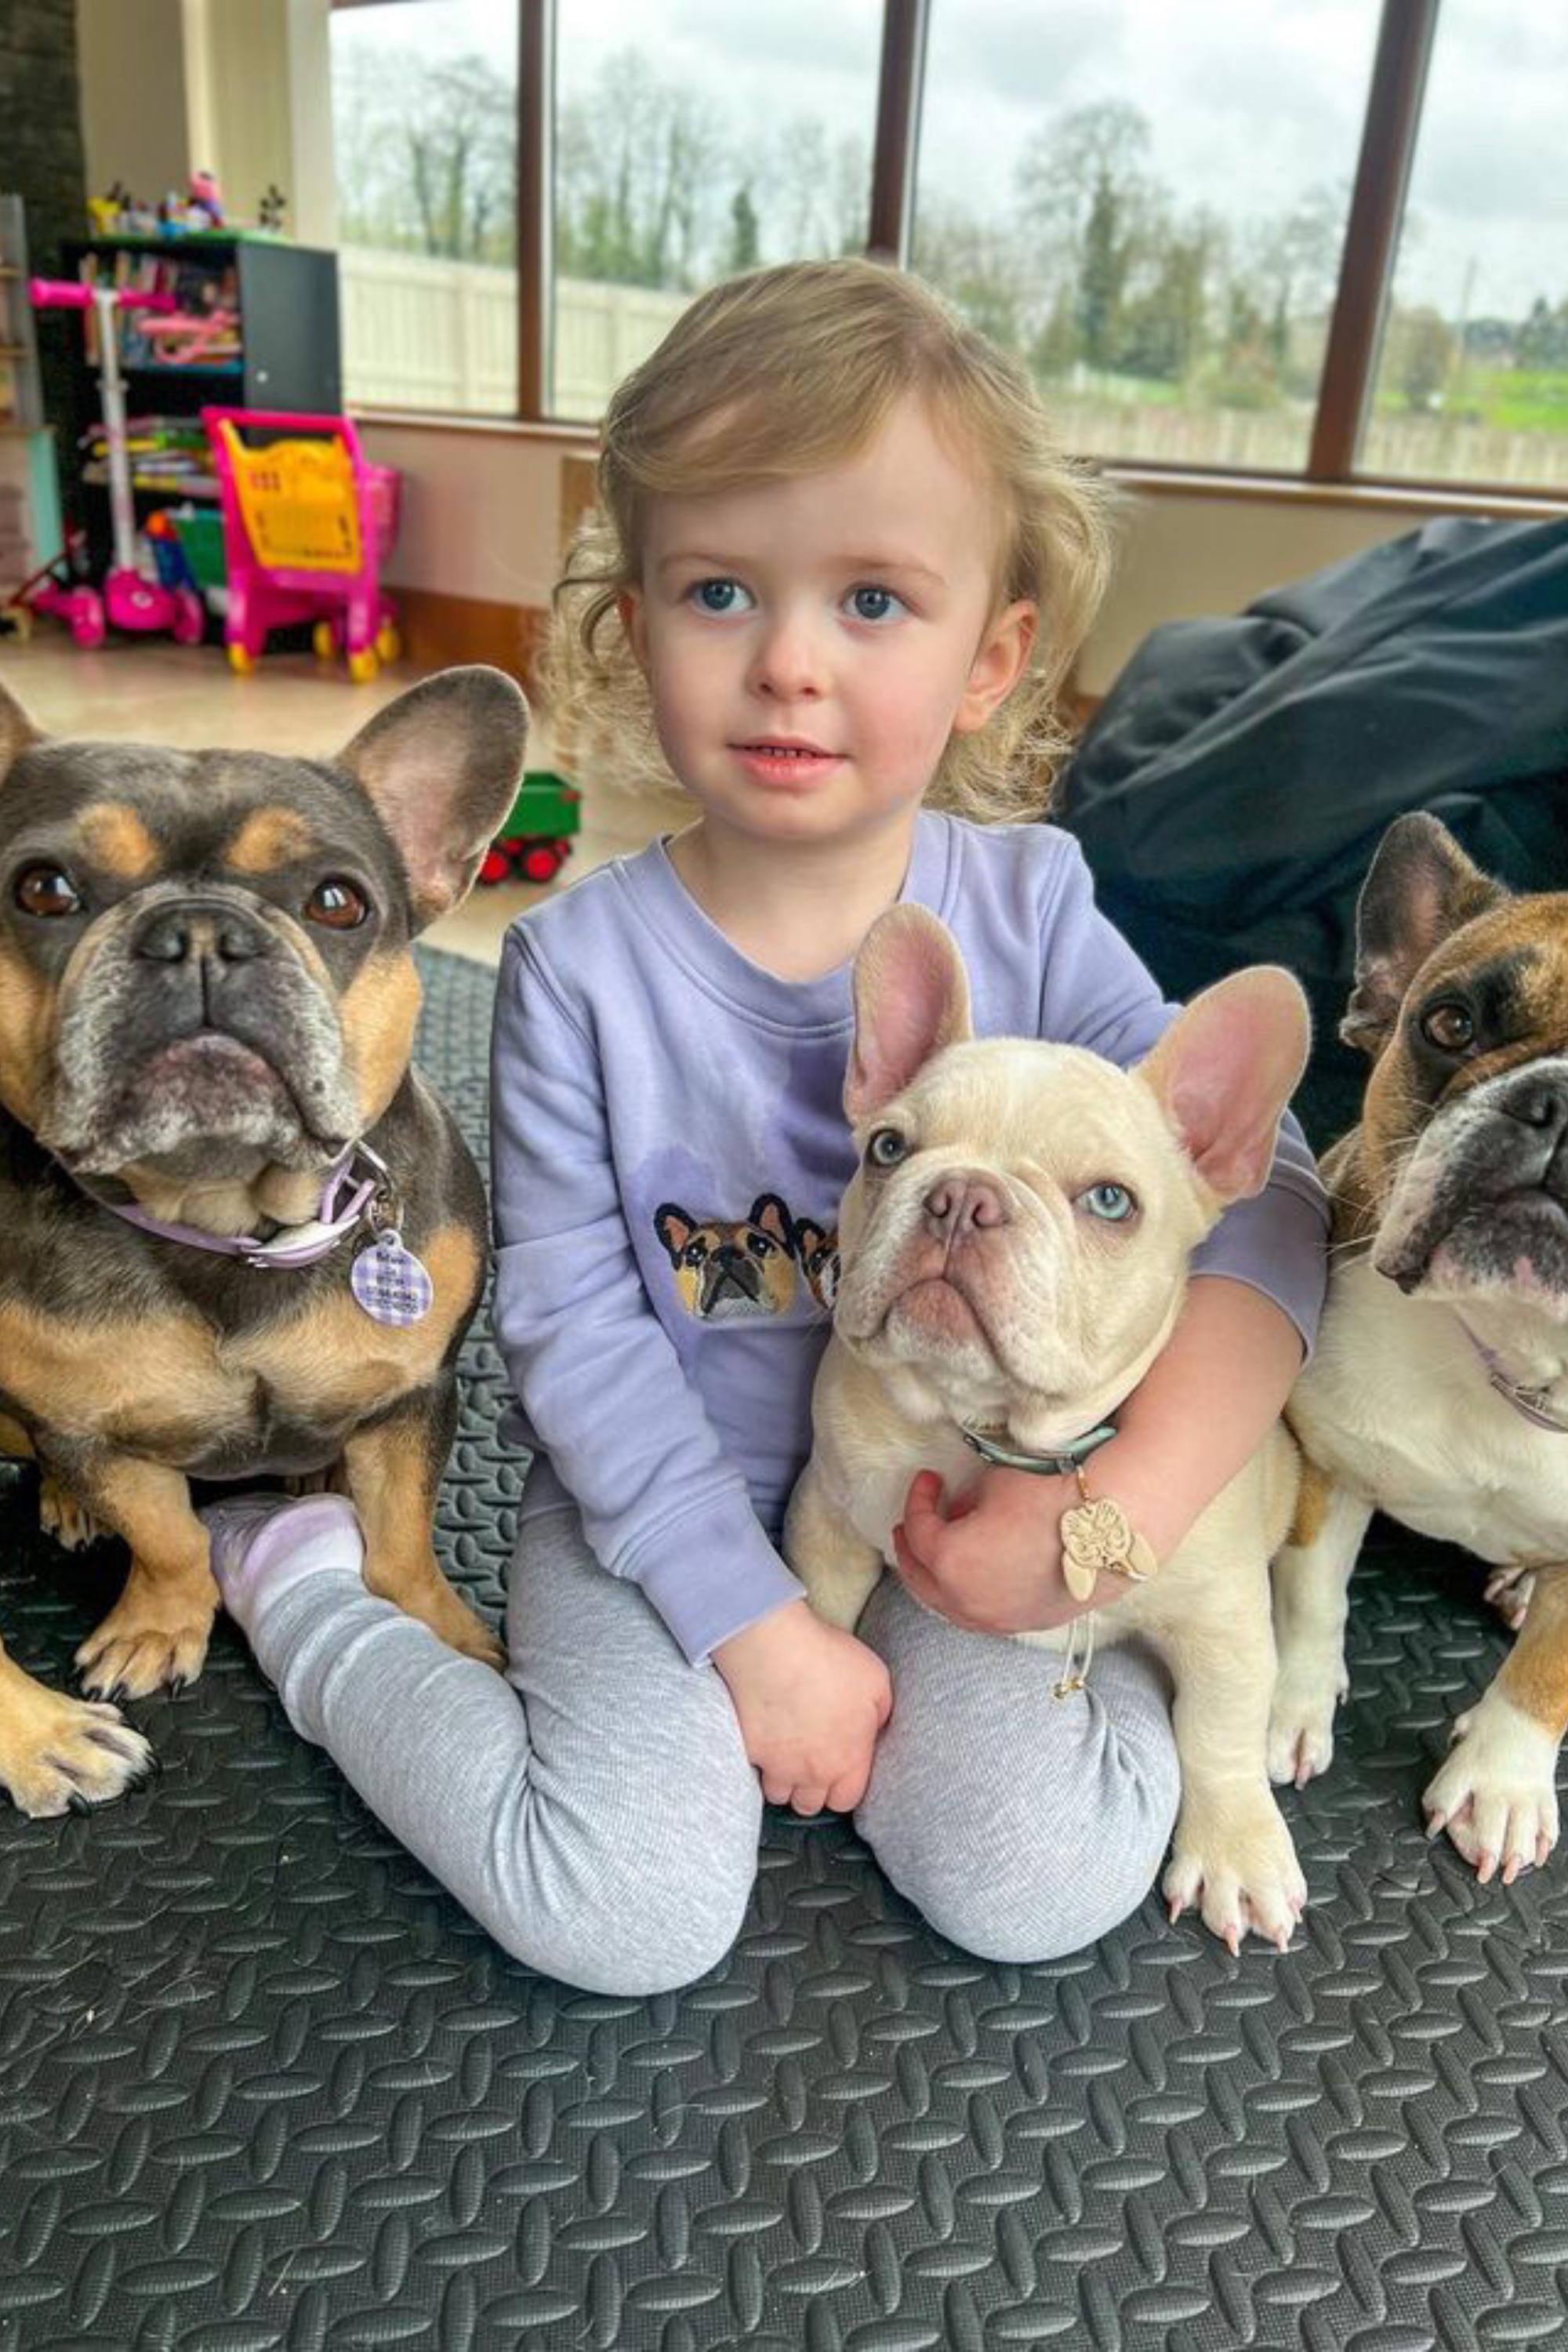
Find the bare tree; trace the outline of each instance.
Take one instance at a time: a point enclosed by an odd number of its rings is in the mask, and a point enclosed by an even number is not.
[[[592,90],[571,98],[561,110],[557,142],[557,262],[563,272],[604,280],[680,289],[693,285],[704,272],[704,260],[721,249],[726,225],[725,190],[735,184],[711,110],[689,90],[660,80],[641,50],[623,50],[606,61]]]
[[[341,224],[345,241],[503,264],[514,253],[516,89],[484,58],[472,55],[410,70],[407,57],[395,52],[344,58],[334,70],[334,145]]]

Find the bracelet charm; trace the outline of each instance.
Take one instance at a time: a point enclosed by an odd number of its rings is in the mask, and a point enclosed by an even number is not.
[[[1059,1525],[1064,1580],[1071,1596],[1081,1603],[1091,1599],[1099,1572],[1105,1570],[1120,1574],[1135,1582],[1146,1581],[1156,1572],[1158,1562],[1150,1546],[1132,1528],[1122,1507],[1109,1496],[1089,1497],[1079,1475],[1080,1503],[1063,1513]]]

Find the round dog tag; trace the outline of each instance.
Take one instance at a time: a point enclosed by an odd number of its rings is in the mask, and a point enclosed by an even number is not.
[[[403,1246],[398,1231],[388,1227],[355,1256],[351,1268],[351,1285],[358,1304],[375,1320],[391,1326],[410,1326],[423,1319],[433,1303],[433,1285],[427,1270],[416,1255]]]

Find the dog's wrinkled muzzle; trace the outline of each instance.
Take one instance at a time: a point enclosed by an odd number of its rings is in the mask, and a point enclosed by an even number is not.
[[[1016,1221],[1007,1186],[994,1172],[983,1168],[957,1165],[923,1171],[887,1195],[859,1244],[853,1276],[845,1275],[835,1307],[836,1326],[851,1344],[871,1342],[898,1326],[900,1355],[920,1351],[921,1340],[937,1353],[980,1350],[994,1361],[1013,1353],[1008,1338],[1030,1236]]]
[[[311,1166],[327,1148],[357,1131],[358,1108],[335,1004],[309,970],[283,919],[242,891],[218,888],[198,893],[153,890],[125,902],[79,942],[62,985],[53,1086],[38,1122],[39,1138],[68,1165],[86,1173],[111,1173],[133,1162],[157,1160],[171,1166],[200,1153],[214,1172],[222,1172],[225,1154],[262,1154],[281,1166]]]
[[[1397,1187],[1373,1255],[1373,1265],[1408,1295],[1419,1291],[1439,1272],[1443,1281],[1568,1297],[1568,1065],[1557,1059],[1502,1074],[1477,1088],[1429,1128]]]

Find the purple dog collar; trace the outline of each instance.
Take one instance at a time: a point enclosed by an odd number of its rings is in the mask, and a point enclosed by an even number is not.
[[[384,1164],[363,1142],[349,1146],[327,1173],[316,1216],[303,1224],[286,1228],[267,1243],[253,1235],[219,1236],[185,1224],[160,1219],[138,1206],[110,1202],[93,1196],[98,1205],[149,1234],[217,1254],[238,1257],[257,1268],[290,1268],[312,1264],[329,1254],[361,1222],[372,1200],[388,1180]],[[346,1199],[340,1202],[356,1158],[366,1161],[374,1171],[351,1187]]]
[[[1503,1369],[1501,1359],[1481,1340],[1456,1311],[1455,1318],[1469,1339],[1486,1369],[1490,1385],[1512,1408],[1533,1425],[1559,1433],[1568,1433],[1568,1423],[1547,1410],[1543,1402],[1546,1391],[1541,1388],[1532,1389],[1510,1379]]]

